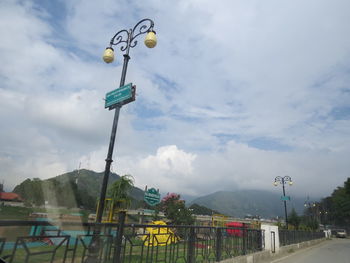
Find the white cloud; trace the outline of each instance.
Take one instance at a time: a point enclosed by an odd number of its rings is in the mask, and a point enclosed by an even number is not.
[[[156,184],[170,192],[201,193],[234,187],[270,189],[270,183],[276,175],[288,174],[296,181],[295,192],[312,191],[319,194],[329,193],[336,185],[341,185],[348,175],[345,158],[348,154],[350,143],[348,136],[350,131],[349,118],[337,119],[332,114],[335,108],[347,108],[349,103],[349,69],[350,47],[348,1],[275,1],[213,1],[184,0],[175,2],[152,0],[145,3],[122,1],[61,1],[66,10],[57,10],[48,3],[4,0],[0,5],[0,53],[1,61],[0,70],[1,166],[6,174],[11,174],[10,185],[20,182],[21,178],[39,176],[43,178],[76,169],[80,160],[85,168],[103,171],[112,122],[113,113],[103,109],[103,98],[106,92],[118,87],[121,70],[122,54],[116,46],[116,64],[104,65],[100,57],[111,37],[120,29],[132,27],[138,20],[148,16],[154,20],[158,39],[157,47],[151,50],[144,47],[141,37],[137,46],[132,50],[126,80],[137,85],[137,100],[122,109],[118,128],[113,167],[115,172],[135,174],[137,185]],[[253,142],[262,138],[287,147],[287,152],[259,149]],[[314,190],[306,187],[316,181],[318,185]],[[21,160],[23,169],[18,168],[17,160]]]
[[[192,174],[192,163],[196,157],[195,155],[186,153],[183,151],[178,149],[175,144],[170,146],[159,147],[155,156],[149,156],[141,161],[140,165],[143,170],[149,171],[149,173],[153,173],[159,171],[164,176],[169,177],[174,175],[187,177]]]
[[[164,192],[181,191],[190,191],[189,186],[185,184],[190,178],[194,176],[193,169],[193,163],[196,159],[196,154],[188,153],[180,149],[175,145],[171,145],[167,146],[163,146],[158,148],[155,155],[141,156],[136,157],[134,156],[127,156],[118,161],[119,166],[115,170],[120,174],[130,174],[136,178],[136,185],[143,189],[146,185],[159,188]]]
[[[170,192],[176,192],[182,194],[202,195],[221,190],[250,189],[263,189],[269,191],[281,191],[281,189],[274,189],[273,182],[275,177],[289,175],[294,182],[293,187],[288,189],[289,194],[300,196],[326,196],[328,189],[334,189],[340,184],[334,177],[346,177],[347,157],[340,154],[335,155],[328,152],[307,151],[289,152],[280,152],[261,150],[243,144],[230,141],[224,150],[207,153],[192,153],[183,151],[174,145],[159,147],[154,155],[144,156],[130,156],[119,159],[116,171],[121,174],[131,174],[136,180],[136,185],[142,189],[146,186],[159,188],[163,193]]]

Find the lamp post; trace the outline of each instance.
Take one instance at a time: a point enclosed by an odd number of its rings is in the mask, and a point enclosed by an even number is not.
[[[329,211],[324,210],[319,212],[320,214],[320,223],[325,225],[326,224],[328,223],[328,218],[327,220],[328,212]]]
[[[114,61],[114,51],[113,46],[120,45],[120,50],[125,53],[123,55],[124,58],[120,83],[120,87],[125,86],[125,81],[128,63],[130,59],[129,53],[130,49],[135,47],[138,43],[136,38],[142,34],[146,34],[144,42],[147,47],[151,48],[155,47],[157,43],[156,34],[153,28],[155,23],[150,19],[147,18],[140,21],[131,29],[127,30],[125,29],[121,30],[114,35],[110,41],[109,46],[104,50],[103,59],[106,63],[110,63]],[[112,160],[114,146],[120,111],[122,104],[117,104],[115,107],[115,111],[107,156],[106,161],[104,174],[101,188],[98,208],[96,218],[96,226],[94,229],[92,240],[89,249],[89,254],[85,263],[94,263],[98,262],[98,255],[100,247],[100,226],[104,209],[106,193]],[[120,246],[115,249],[120,252]],[[119,257],[115,262],[119,262]],[[121,235],[119,235],[121,240]],[[119,232],[121,232],[119,228]]]
[[[322,208],[320,205],[320,203],[315,202],[311,202],[309,201],[309,197],[307,197],[307,201],[305,201],[304,206],[306,208],[310,218],[310,223],[315,224],[319,225],[318,224],[322,223],[321,217],[322,215]]]
[[[277,186],[279,182],[281,185],[282,183],[283,195],[284,206],[285,216],[286,226],[288,230],[288,223],[287,208],[285,190],[285,185],[287,182],[290,186],[294,183],[293,182],[290,176],[286,176],[282,177],[280,176],[275,177],[274,186]]]
[[[310,202],[310,200],[309,196],[307,196],[307,200],[304,202],[304,206],[307,210],[308,213],[311,219],[312,218],[314,217],[314,213],[313,209],[316,205],[316,203],[312,202]]]

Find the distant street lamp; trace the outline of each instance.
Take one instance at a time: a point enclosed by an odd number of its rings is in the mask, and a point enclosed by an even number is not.
[[[306,202],[305,200],[304,206],[307,210],[307,211],[310,216],[310,218],[313,218],[314,220],[321,221],[321,211],[319,211],[318,206],[319,206],[318,203],[314,202],[310,202],[309,197],[308,195]]]
[[[276,185],[277,187],[278,183],[282,184],[283,194],[284,207],[285,215],[285,219],[287,230],[288,228],[288,222],[287,209],[287,205],[286,203],[287,199],[285,193],[285,185],[287,182],[290,186],[294,183],[293,182],[290,176],[286,176],[282,177],[281,176],[277,176],[275,179],[274,184],[275,187]]]
[[[311,213],[308,213],[312,215],[311,216],[313,215],[313,211],[312,208],[316,206],[316,203],[312,202],[310,202],[310,200],[309,196],[307,196],[307,200],[304,202],[304,206],[307,210],[307,211]]]
[[[328,211],[324,211],[326,210],[318,212],[320,213],[320,223],[323,224],[327,224],[328,220],[327,215],[328,217]]]
[[[147,47],[151,48],[155,47],[157,43],[156,34],[153,28],[155,23],[150,19],[143,19],[136,24],[133,29],[125,30],[126,29],[121,30],[114,35],[110,41],[109,47],[106,48],[103,55],[103,59],[106,63],[110,63],[114,61],[114,51],[113,46],[116,46],[120,44],[120,49],[123,53],[124,59],[120,83],[120,87],[125,86],[125,81],[128,63],[130,58],[129,54],[130,48],[134,48],[138,43],[136,39],[139,35],[146,34],[144,42]],[[98,262],[98,254],[100,247],[100,223],[102,222],[102,218],[108,182],[111,166],[114,146],[120,111],[122,104],[117,104],[115,107],[115,111],[109,145],[104,174],[102,185],[101,187],[99,203],[96,218],[96,227],[94,228],[93,237],[89,249],[89,254],[85,263],[94,263]],[[117,262],[120,260],[116,258]]]

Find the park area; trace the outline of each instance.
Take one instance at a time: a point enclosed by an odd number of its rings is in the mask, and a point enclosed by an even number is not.
[[[124,262],[211,262],[240,255],[263,250],[262,230],[245,228],[238,229],[219,227],[183,226],[170,226],[161,221],[152,224],[127,224],[123,226],[121,241],[118,245],[119,224],[101,224],[99,239],[101,249],[98,254],[99,262],[112,262],[118,257]],[[93,237],[94,223],[60,223],[44,221],[2,221],[0,227],[2,231],[0,242],[0,256],[5,260],[12,263],[69,262],[84,262],[89,252],[89,246]],[[121,248],[118,253],[117,247]]]

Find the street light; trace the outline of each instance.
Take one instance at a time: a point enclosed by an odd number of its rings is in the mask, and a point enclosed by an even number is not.
[[[309,196],[307,196],[307,199],[304,203],[304,207],[308,207],[309,208],[317,206],[316,205],[316,203],[315,202],[311,202]]]
[[[318,212],[320,213],[320,223],[323,224],[327,224],[328,220],[327,215],[328,217],[328,211],[323,210],[323,211]]]
[[[306,202],[305,200],[304,207],[308,210],[306,210],[308,213],[310,218],[317,221],[321,221],[321,211],[319,211],[319,204],[316,202],[310,202],[309,197],[308,195]]]
[[[290,176],[286,176],[282,177],[281,176],[277,176],[275,179],[274,184],[275,187],[276,185],[277,187],[278,183],[282,184],[283,194],[284,208],[285,212],[285,216],[286,226],[288,230],[288,223],[287,208],[285,192],[285,184],[288,183],[291,187],[293,184],[293,182]]]
[[[313,209],[311,208],[315,207],[315,203],[314,202],[310,202],[309,196],[307,196],[307,200],[304,202],[304,206],[308,215],[310,219],[310,221],[313,217]]]
[[[106,63],[110,63],[114,61],[114,51],[113,46],[116,46],[120,44],[120,50],[125,53],[123,55],[124,59],[120,83],[120,87],[124,86],[128,63],[130,59],[129,53],[130,49],[135,47],[138,43],[136,38],[142,34],[146,34],[144,42],[147,47],[151,48],[155,47],[157,43],[156,34],[153,28],[155,23],[150,19],[146,18],[138,22],[133,29],[126,30],[126,29],[121,30],[114,35],[110,41],[109,47],[106,48],[103,55],[103,59]],[[100,247],[100,224],[102,221],[102,215],[103,213],[106,194],[111,165],[116,134],[120,110],[123,104],[117,104],[115,107],[115,111],[112,128],[108,151],[103,179],[101,188],[98,208],[96,218],[96,226],[94,229],[92,240],[89,249],[89,254],[85,263],[94,263],[98,262],[98,255]],[[120,255],[120,246],[116,248],[116,255]],[[120,217],[121,221],[124,221],[125,217],[125,212],[124,217]],[[115,262],[119,262],[119,258],[117,258]],[[117,235],[121,238],[123,236]],[[120,222],[121,225],[124,222]]]

